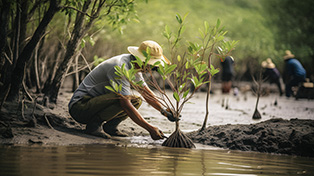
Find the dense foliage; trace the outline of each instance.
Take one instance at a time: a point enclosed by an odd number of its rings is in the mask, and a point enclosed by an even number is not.
[[[198,27],[203,25],[203,21],[208,21],[210,26],[214,26],[218,18],[228,32],[228,39],[241,41],[232,55],[236,60],[235,69],[237,78],[242,78],[248,68],[259,67],[262,60],[271,57],[281,72],[283,71],[283,58],[284,50],[288,49],[292,51],[305,67],[309,76],[313,75],[314,39],[312,32],[314,27],[312,14],[314,6],[312,1],[284,0],[273,1],[269,0],[199,0],[195,1],[185,0],[100,0],[52,0],[46,1],[34,0],[30,1],[24,0],[2,0],[0,4],[0,11],[1,15],[0,28],[1,45],[0,66],[1,70],[0,81],[1,94],[6,94],[8,89],[8,82],[13,83],[13,89],[19,88],[23,85],[24,89],[36,88],[36,92],[44,92],[45,88],[54,83],[60,85],[49,86],[59,88],[64,76],[75,75],[76,86],[80,78],[77,73],[88,72],[93,66],[92,61],[98,62],[114,55],[126,52],[127,46],[133,45],[138,46],[142,40],[154,40],[164,45],[166,56],[170,54],[170,50],[166,48],[167,39],[162,38],[162,33],[167,23],[170,30],[174,28],[176,23],[172,16],[177,13],[182,14],[189,12],[189,18],[187,19],[185,37],[192,42],[198,42]],[[56,70],[62,65],[64,66],[60,69],[62,76],[55,78]],[[214,65],[219,65],[219,59],[214,59]],[[183,45],[188,41],[181,41]],[[1,95],[1,102],[5,95]]]

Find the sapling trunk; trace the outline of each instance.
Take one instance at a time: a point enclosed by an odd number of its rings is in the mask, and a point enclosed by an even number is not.
[[[261,115],[258,110],[258,106],[260,95],[260,93],[258,93],[257,96],[257,100],[254,113],[252,117],[252,118],[258,120],[256,119],[261,119]]]
[[[179,121],[176,121],[176,127],[175,132],[174,132],[170,135],[168,139],[167,139],[163,142],[162,146],[170,147],[187,148],[195,148],[195,146],[190,138],[189,138],[180,130],[179,125]]]
[[[257,90],[256,95],[257,93],[257,99],[254,113],[252,117],[252,119],[259,120],[257,119],[261,119],[261,115],[258,110],[258,105],[261,94],[261,90],[262,82],[263,81],[262,78],[262,72],[260,71],[259,79],[260,80],[256,81],[253,76],[253,79],[257,86]]]

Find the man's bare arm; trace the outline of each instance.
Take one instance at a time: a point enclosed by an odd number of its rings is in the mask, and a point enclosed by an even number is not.
[[[151,125],[144,119],[138,111],[132,104],[130,100],[122,97],[120,100],[120,104],[121,106],[130,118],[138,125],[142,127],[147,130],[150,134],[152,138],[152,139],[156,140],[164,138],[162,133],[158,128]]]
[[[162,107],[162,106],[157,100],[155,95],[151,90],[149,87],[145,86],[144,87],[144,91],[140,94],[143,96],[147,103],[154,107],[156,110],[161,111]]]

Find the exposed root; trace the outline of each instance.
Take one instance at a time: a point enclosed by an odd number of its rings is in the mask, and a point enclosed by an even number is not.
[[[252,118],[256,120],[261,119],[261,115],[257,109],[256,108]]]
[[[163,142],[162,146],[172,147],[185,148],[195,148],[195,146],[190,138],[188,138],[185,134],[181,132],[182,131],[178,129],[173,133],[171,134],[167,140]]]

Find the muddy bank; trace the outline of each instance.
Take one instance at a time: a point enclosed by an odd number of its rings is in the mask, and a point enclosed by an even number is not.
[[[260,104],[260,109],[263,116],[261,121],[252,121],[252,115],[256,99],[253,95],[246,98],[222,95],[217,93],[211,96],[210,117],[208,123],[208,128],[200,134],[193,132],[189,134],[195,143],[199,143],[207,145],[237,150],[288,154],[314,157],[314,110],[313,108],[314,102],[305,100],[297,101],[281,97],[271,96],[262,98]],[[140,146],[151,145],[155,147],[161,146],[162,140],[158,141],[151,140],[148,133],[143,129],[137,125],[129,118],[119,125],[119,129],[129,135],[129,138],[120,138],[104,139],[85,134],[84,132],[85,126],[74,121],[70,116],[67,109],[67,104],[71,97],[72,92],[63,90],[60,94],[58,100],[58,104],[49,108],[40,105],[40,97],[37,104],[29,101],[24,102],[23,113],[21,110],[21,105],[6,103],[0,114],[0,144],[6,144],[10,145],[21,144],[62,145],[106,144],[122,146],[136,145]],[[185,106],[180,123],[180,128],[184,131],[194,131],[200,128],[203,122],[204,112],[204,100],[205,94],[200,92]],[[170,122],[157,111],[152,111],[151,107],[144,103],[140,109],[141,115],[151,124],[160,128],[168,137],[174,130],[175,124]],[[229,108],[221,107],[222,101],[227,99],[229,103]],[[273,103],[276,98],[279,104],[275,107]]]
[[[293,119],[289,120],[277,119],[272,119],[255,124],[245,125],[230,125],[210,126],[201,132],[197,131],[189,133],[188,135],[194,142],[235,150],[264,152],[269,153],[274,153],[294,155],[307,156],[314,157],[314,120],[309,120]]]
[[[71,118],[67,111],[67,107],[62,102],[52,109],[45,107],[39,104],[35,104],[29,101],[25,101],[25,108],[23,112],[18,109],[20,109],[18,105],[10,103],[6,103],[0,113],[0,145],[3,144],[8,145],[23,144],[57,145],[72,145],[95,144],[117,144],[122,142],[117,139],[105,139],[86,134],[84,133],[85,125],[77,123],[73,118]],[[127,125],[123,125],[122,131],[127,133],[130,136],[148,135],[134,128],[135,124],[130,123]]]

